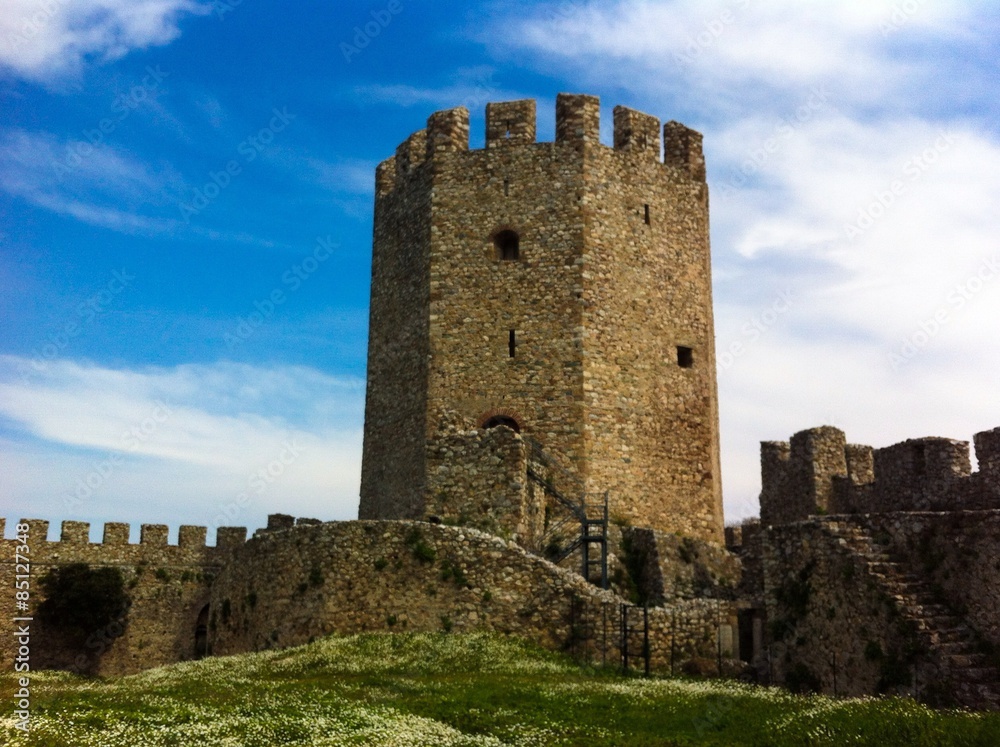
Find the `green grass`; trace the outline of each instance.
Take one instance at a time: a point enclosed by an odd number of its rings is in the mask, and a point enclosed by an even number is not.
[[[300,648],[191,662],[111,680],[88,680],[61,673],[36,673],[32,679],[32,731],[26,736],[16,731],[7,705],[0,716],[0,743],[54,747],[165,745],[368,745],[408,747],[462,745],[576,746],[759,745],[878,745],[1000,745],[1000,715],[937,712],[905,700],[844,700],[795,696],[776,690],[719,681],[625,678],[613,673],[580,668],[567,658],[497,635],[369,634],[325,639]],[[13,703],[13,676],[0,677],[0,701]]]

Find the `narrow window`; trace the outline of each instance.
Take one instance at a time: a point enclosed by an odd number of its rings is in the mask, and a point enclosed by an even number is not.
[[[516,337],[515,330],[511,329],[509,332],[509,357],[514,359],[516,348]]]
[[[914,474],[918,476],[924,476],[926,473],[926,454],[925,447],[922,443],[914,446],[913,454]]]
[[[651,221],[650,216],[650,208],[649,204],[644,204],[644,220],[645,224],[650,225]]]
[[[519,260],[519,238],[517,233],[511,230],[504,230],[495,235],[494,241],[497,251],[497,257],[502,260]]]
[[[506,131],[505,136],[508,140],[511,136],[511,121],[507,120],[505,124]]]
[[[692,368],[694,363],[693,356],[693,349],[689,347],[679,346],[676,348],[677,352],[677,362],[680,368]]]
[[[503,187],[504,194],[505,196],[509,196],[509,188],[510,184],[509,179],[504,178]]]

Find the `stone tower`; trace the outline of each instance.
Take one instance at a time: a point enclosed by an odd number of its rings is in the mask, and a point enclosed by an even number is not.
[[[454,453],[440,446],[445,435],[505,425],[535,440],[593,491],[610,491],[610,516],[627,522],[722,543],[722,516],[707,192],[700,134],[674,121],[663,126],[663,159],[659,119],[624,107],[614,108],[614,147],[600,143],[600,105],[597,97],[560,94],[556,103],[556,142],[537,142],[534,100],[488,104],[485,149],[469,149],[469,115],[464,107],[437,112],[377,168],[367,393],[360,518],[426,518],[436,493],[436,474],[446,468],[429,456]]]

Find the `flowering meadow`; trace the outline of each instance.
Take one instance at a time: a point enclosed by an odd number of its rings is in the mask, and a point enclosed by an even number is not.
[[[0,745],[67,747],[350,745],[389,747],[517,747],[641,745],[663,747],[671,745],[879,745],[1000,745],[1000,715],[935,711],[902,699],[835,700],[831,698],[795,696],[779,690],[723,681],[624,677],[614,672],[580,667],[569,659],[502,636],[486,634],[367,634],[324,639],[303,647],[183,663],[119,679],[90,680],[63,673],[34,673],[31,679],[32,701],[29,733],[16,731],[12,705],[0,715]],[[14,703],[15,677],[0,676],[0,695],[6,704]]]

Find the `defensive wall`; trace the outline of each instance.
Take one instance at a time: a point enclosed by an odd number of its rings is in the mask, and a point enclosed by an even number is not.
[[[66,645],[36,619],[32,624],[32,667],[68,669],[92,674],[118,675],[210,654],[228,654],[297,645],[330,633],[347,634],[362,631],[451,631],[488,630],[522,636],[550,649],[569,651],[587,660],[618,666],[622,653],[622,606],[627,606],[632,666],[642,667],[644,609],[585,581],[577,572],[554,565],[513,542],[469,528],[401,521],[321,522],[274,514],[248,542],[244,528],[219,528],[216,547],[205,546],[206,528],[181,526],[178,545],[168,545],[165,525],[143,525],[139,544],[130,544],[128,524],[105,524],[104,542],[90,542],[87,523],[63,522],[60,540],[47,542],[48,521],[27,520],[32,571],[31,608],[16,612],[12,593],[0,601],[1,634],[13,638],[13,618],[32,615],[45,597],[39,581],[52,568],[78,563],[121,570],[130,603],[112,623],[89,634],[84,650]],[[699,599],[692,585],[690,594],[658,595],[648,613],[650,664],[658,671],[694,666],[700,671],[715,671],[720,660],[729,671],[738,655],[737,606],[731,594]],[[682,562],[691,578],[714,579],[718,574],[699,569],[704,559],[725,553],[715,545],[693,540],[692,555]],[[18,540],[3,540],[0,582],[13,590]],[[12,667],[12,647],[1,647],[3,667]],[[647,538],[642,557],[656,553],[656,542]],[[669,549],[658,556],[668,569]]]
[[[880,449],[847,444],[841,430],[825,427],[799,432],[787,443],[762,443],[761,526],[742,539],[745,574],[757,576],[746,588],[766,622],[768,663],[775,682],[841,694],[904,693],[938,705],[962,705],[978,708],[1000,708],[1000,483],[997,470],[1000,429],[977,433],[974,439],[980,469],[972,473],[968,442],[939,438],[914,439]]]
[[[28,553],[19,553],[30,561],[30,609],[16,610],[14,577],[25,570],[17,567],[20,541],[4,539],[0,543],[0,586],[6,590],[0,597],[0,637],[12,640],[15,617],[32,617],[44,596],[40,581],[51,569],[75,563],[116,568],[121,572],[131,604],[110,624],[89,634],[83,650],[68,648],[53,631],[46,630],[37,618],[32,624],[31,667],[36,668],[58,668],[105,675],[123,674],[195,657],[200,619],[208,603],[211,582],[235,549],[246,540],[246,528],[221,527],[217,530],[216,547],[206,546],[207,527],[180,526],[177,545],[169,545],[167,525],[142,524],[139,544],[129,543],[129,523],[105,523],[102,542],[91,542],[88,522],[63,521],[59,540],[48,542],[49,521],[22,519],[18,524],[27,525]],[[0,646],[0,669],[13,669],[13,646]],[[7,522],[0,518],[0,538]]]
[[[360,513],[362,519],[424,519],[438,511],[436,478],[442,452],[453,450],[456,435],[442,423],[466,433],[502,420],[536,441],[584,480],[588,492],[610,491],[613,513],[630,523],[722,543],[722,517],[706,186],[700,133],[622,106],[614,109],[614,146],[600,144],[600,101],[594,96],[559,94],[554,142],[537,142],[535,101],[494,102],[487,106],[485,148],[469,149],[469,112],[463,108],[436,112],[377,169],[365,438]]]

